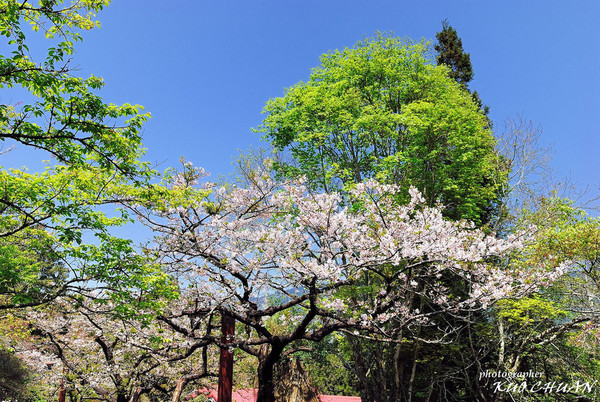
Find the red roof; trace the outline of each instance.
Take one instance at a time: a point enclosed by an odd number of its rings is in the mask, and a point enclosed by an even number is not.
[[[319,399],[320,398],[322,402],[361,402],[361,398],[358,396],[347,396],[327,395],[319,395]]]
[[[232,402],[256,402],[258,389],[250,389],[248,390],[237,390],[232,393]],[[218,391],[215,389],[205,388],[201,388],[194,392],[191,396],[193,399],[199,395],[203,395],[214,400],[216,402],[218,398]]]
[[[258,389],[248,389],[244,390],[238,390],[233,392],[232,399],[233,402],[255,402],[257,398]]]
[[[257,397],[258,389],[241,389],[233,392],[232,397],[232,402],[256,402]],[[357,396],[347,396],[325,395],[318,395],[322,402],[361,402],[361,398]],[[217,390],[215,389],[202,388],[197,391],[198,393],[194,392],[194,397],[200,394],[204,395],[217,401],[218,395]]]

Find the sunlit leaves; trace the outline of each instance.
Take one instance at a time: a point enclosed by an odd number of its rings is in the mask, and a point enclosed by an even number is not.
[[[448,69],[443,66],[433,66],[428,55],[428,46],[423,43],[413,43],[389,36],[381,35],[358,43],[355,47],[331,52],[321,57],[321,65],[314,69],[309,80],[287,89],[283,97],[271,99],[265,108],[266,117],[259,129],[277,150],[289,152],[297,163],[276,165],[277,170],[286,177],[305,175],[314,185],[327,189],[333,189],[372,178],[401,185],[407,190],[412,184],[420,189],[431,206],[440,201],[445,207],[445,214],[454,219],[464,218],[483,225],[493,219],[494,209],[506,174],[496,163],[495,142],[487,126],[487,121],[468,92],[448,76]]]
[[[98,93],[105,83],[97,76],[77,77],[69,64],[76,43],[82,39],[81,32],[99,25],[94,15],[108,4],[109,0],[77,0],[64,2],[51,0],[29,1],[0,0],[0,34],[6,38],[10,49],[0,56],[0,88],[16,91],[22,99],[11,105],[0,105],[0,141],[26,149],[34,149],[46,152],[45,170],[32,172],[20,167],[5,167],[0,170],[0,245],[4,250],[3,272],[0,278],[1,308],[46,302],[59,294],[98,286],[124,302],[141,302],[140,293],[148,295],[163,292],[173,297],[169,279],[136,253],[133,243],[111,235],[110,229],[131,221],[124,210],[115,210],[114,205],[124,200],[151,200],[153,196],[149,181],[155,173],[140,158],[144,152],[141,143],[141,126],[151,115],[142,112],[142,106],[129,104],[117,105],[104,102]],[[32,52],[27,45],[30,34],[39,36],[43,31],[47,45],[45,52],[37,46]],[[51,259],[53,268],[45,268],[40,260]],[[156,297],[150,296],[144,306],[156,305]],[[133,315],[131,308],[124,303],[123,314]],[[44,251],[37,246],[45,238]]]

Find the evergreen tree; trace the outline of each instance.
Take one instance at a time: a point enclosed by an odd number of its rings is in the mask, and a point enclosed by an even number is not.
[[[442,25],[443,29],[435,35],[439,43],[433,47],[437,53],[436,60],[438,65],[446,65],[451,69],[449,76],[458,82],[466,86],[472,79],[474,75],[469,53],[465,53],[462,45],[462,41],[458,36],[456,31],[453,27],[449,25],[448,20],[443,20]]]
[[[442,30],[436,34],[437,44],[433,47],[437,53],[436,60],[438,65],[445,65],[450,68],[449,76],[466,88],[469,82],[473,79],[474,75],[470,54],[465,52],[463,48],[462,41],[459,37],[455,29],[445,19],[442,23]],[[484,105],[477,91],[472,91],[473,101],[478,105],[487,116],[489,112],[489,106]]]

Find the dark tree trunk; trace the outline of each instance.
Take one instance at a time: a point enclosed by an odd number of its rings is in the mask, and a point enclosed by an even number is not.
[[[403,378],[403,366],[401,363],[400,358],[402,345],[403,344],[399,343],[394,346],[394,351],[392,365],[393,363],[393,369],[394,382],[391,395],[393,401],[397,401],[401,400],[401,393]],[[400,340],[402,339],[402,333],[401,331]]]
[[[384,346],[380,343],[375,345],[375,357],[376,361],[377,377],[379,385],[378,392],[378,401],[388,401],[387,392],[387,386],[386,371],[384,367],[384,363],[383,352]]]
[[[274,375],[274,366],[280,359],[283,346],[276,342],[271,345],[271,351],[267,345],[262,347],[259,357],[258,374],[258,387],[257,402],[275,402],[274,381],[273,383]]]

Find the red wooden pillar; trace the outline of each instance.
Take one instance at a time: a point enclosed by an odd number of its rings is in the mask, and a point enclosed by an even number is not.
[[[65,402],[66,400],[66,392],[65,383],[66,367],[63,367],[63,375],[61,380],[61,384],[58,397],[58,401],[61,402]]]
[[[233,363],[233,351],[231,351],[226,347],[222,347],[220,351],[220,364],[218,390],[218,402],[232,402]],[[221,320],[221,342],[224,344],[230,343],[235,332],[235,319],[227,315],[223,314]]]
[[[66,390],[64,384],[64,379],[63,382],[61,385],[59,393],[58,401],[61,402],[65,402],[66,398]]]

